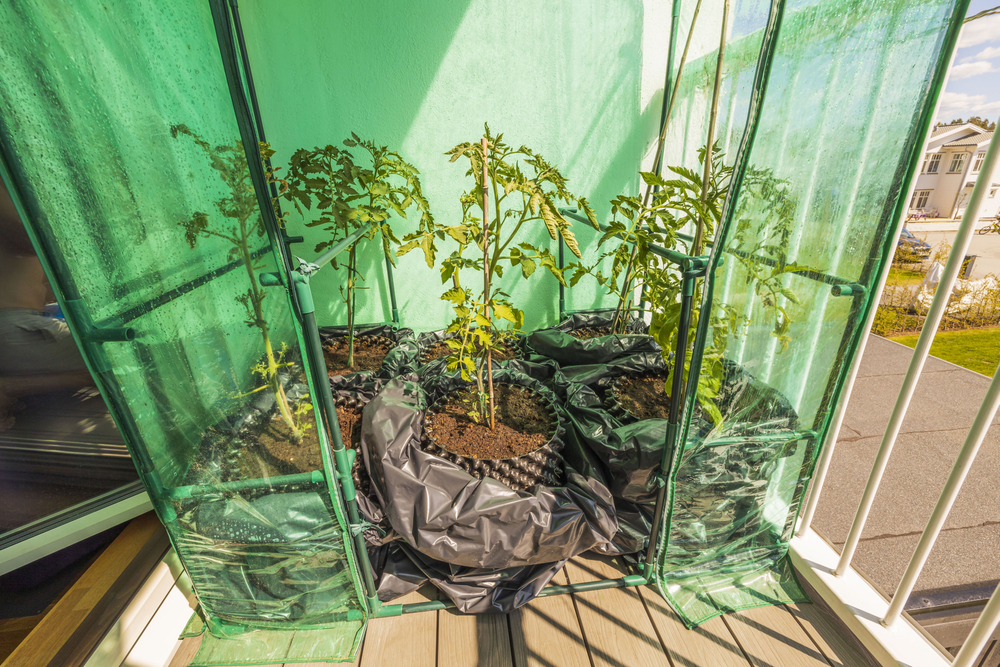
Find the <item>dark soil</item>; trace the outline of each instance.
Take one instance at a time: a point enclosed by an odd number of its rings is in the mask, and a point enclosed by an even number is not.
[[[275,413],[273,418],[252,441],[248,435],[246,447],[241,448],[235,460],[236,466],[242,470],[242,478],[260,478],[301,473],[324,469],[319,441],[315,426],[306,430],[301,441],[295,442],[292,437],[291,431],[279,414]]]
[[[649,377],[623,377],[615,385],[613,391],[621,406],[631,415],[641,420],[649,419],[668,418],[671,400],[665,391],[667,376],[663,374]]]
[[[476,459],[505,459],[518,457],[542,447],[551,437],[554,424],[545,402],[539,397],[512,385],[495,384],[496,424],[495,431],[491,431],[488,424],[478,424],[466,413],[471,412],[475,396],[472,391],[455,392],[437,407],[435,413],[428,413],[427,427],[438,446],[461,456]]]
[[[338,376],[360,371],[379,370],[388,352],[394,347],[394,343],[385,337],[368,335],[355,338],[354,360],[355,364],[354,368],[347,368],[348,344],[348,337],[338,338],[324,346],[324,355],[328,371],[330,375]]]
[[[612,331],[609,327],[593,328],[587,327],[587,328],[572,330],[566,333],[578,339],[585,340],[601,337],[602,336],[611,335]]]
[[[342,439],[347,449],[358,449],[360,445],[361,434],[362,430],[362,409],[352,409],[337,405],[336,410]]]
[[[422,364],[426,364],[432,361],[449,356],[453,352],[444,341],[440,341],[428,347],[422,354],[421,357]],[[494,350],[492,358],[494,362],[513,360],[518,356],[514,347],[510,345],[505,344]]]

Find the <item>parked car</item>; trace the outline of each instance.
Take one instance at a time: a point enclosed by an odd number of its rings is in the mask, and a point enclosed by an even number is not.
[[[901,251],[925,259],[929,257],[932,249],[931,245],[915,236],[905,228],[901,232],[900,236],[897,242],[897,253]]]

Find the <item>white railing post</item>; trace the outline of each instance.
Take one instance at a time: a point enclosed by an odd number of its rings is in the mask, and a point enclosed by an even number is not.
[[[882,623],[888,627],[898,619],[909,597],[959,493],[995,415],[1000,407],[1000,367],[998,367],[988,390],[932,514],[893,597]]]
[[[952,663],[952,667],[973,667],[974,663],[1000,621],[1000,585],[994,591],[990,599],[971,631],[961,649]]]
[[[990,186],[989,178],[980,178],[976,182],[969,205],[966,209],[938,287],[921,331],[902,386],[898,396],[854,520],[843,549],[836,571],[837,576],[842,575],[849,568],[867,520],[891,453],[938,327],[946,309],[973,232],[977,213]],[[990,175],[996,166],[1000,143],[997,138],[1000,133],[995,133],[988,149],[981,173]]]

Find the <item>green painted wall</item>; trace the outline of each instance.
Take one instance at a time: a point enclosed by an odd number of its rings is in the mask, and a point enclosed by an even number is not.
[[[280,4],[258,0],[243,0],[241,12],[267,137],[277,151],[278,164],[285,164],[294,149],[341,142],[351,131],[397,150],[421,171],[424,189],[439,222],[455,221],[461,214],[457,195],[469,186],[462,163],[449,163],[442,153],[462,141],[478,140],[485,120],[511,144],[531,146],[562,169],[574,191],[589,198],[603,218],[612,196],[638,188],[637,167],[655,133],[659,117],[660,95],[641,105],[643,9],[641,0],[570,2],[447,0],[417,4],[400,0],[369,3],[308,0]],[[451,318],[450,308],[441,300],[440,274],[427,268],[419,251],[401,259],[396,281],[403,324],[419,330],[441,329]],[[515,300],[526,312],[527,328],[555,322],[558,312],[557,282],[539,271],[528,285],[513,273],[507,275]],[[363,252],[361,266],[372,289],[359,293],[360,321],[379,321],[390,317],[379,250],[373,245]],[[338,289],[343,274],[326,269],[313,279],[320,325],[340,324],[346,321]],[[570,295],[568,307],[591,308],[601,304],[596,284],[585,280]],[[289,232],[307,236],[296,254],[310,259],[321,231],[306,228],[295,213]],[[577,225],[581,244],[593,250],[594,232]],[[540,227],[525,238],[557,247]],[[411,221],[401,221],[402,233],[412,228]]]

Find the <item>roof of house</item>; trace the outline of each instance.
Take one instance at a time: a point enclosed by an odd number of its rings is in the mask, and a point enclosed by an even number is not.
[[[980,131],[980,133],[972,135],[944,144],[944,146],[950,147],[953,146],[971,146],[989,142],[993,135],[994,131]]]
[[[932,129],[931,139],[944,134],[965,130],[973,130],[979,132],[983,130],[975,125],[968,123],[962,123],[960,124],[936,126]]]

